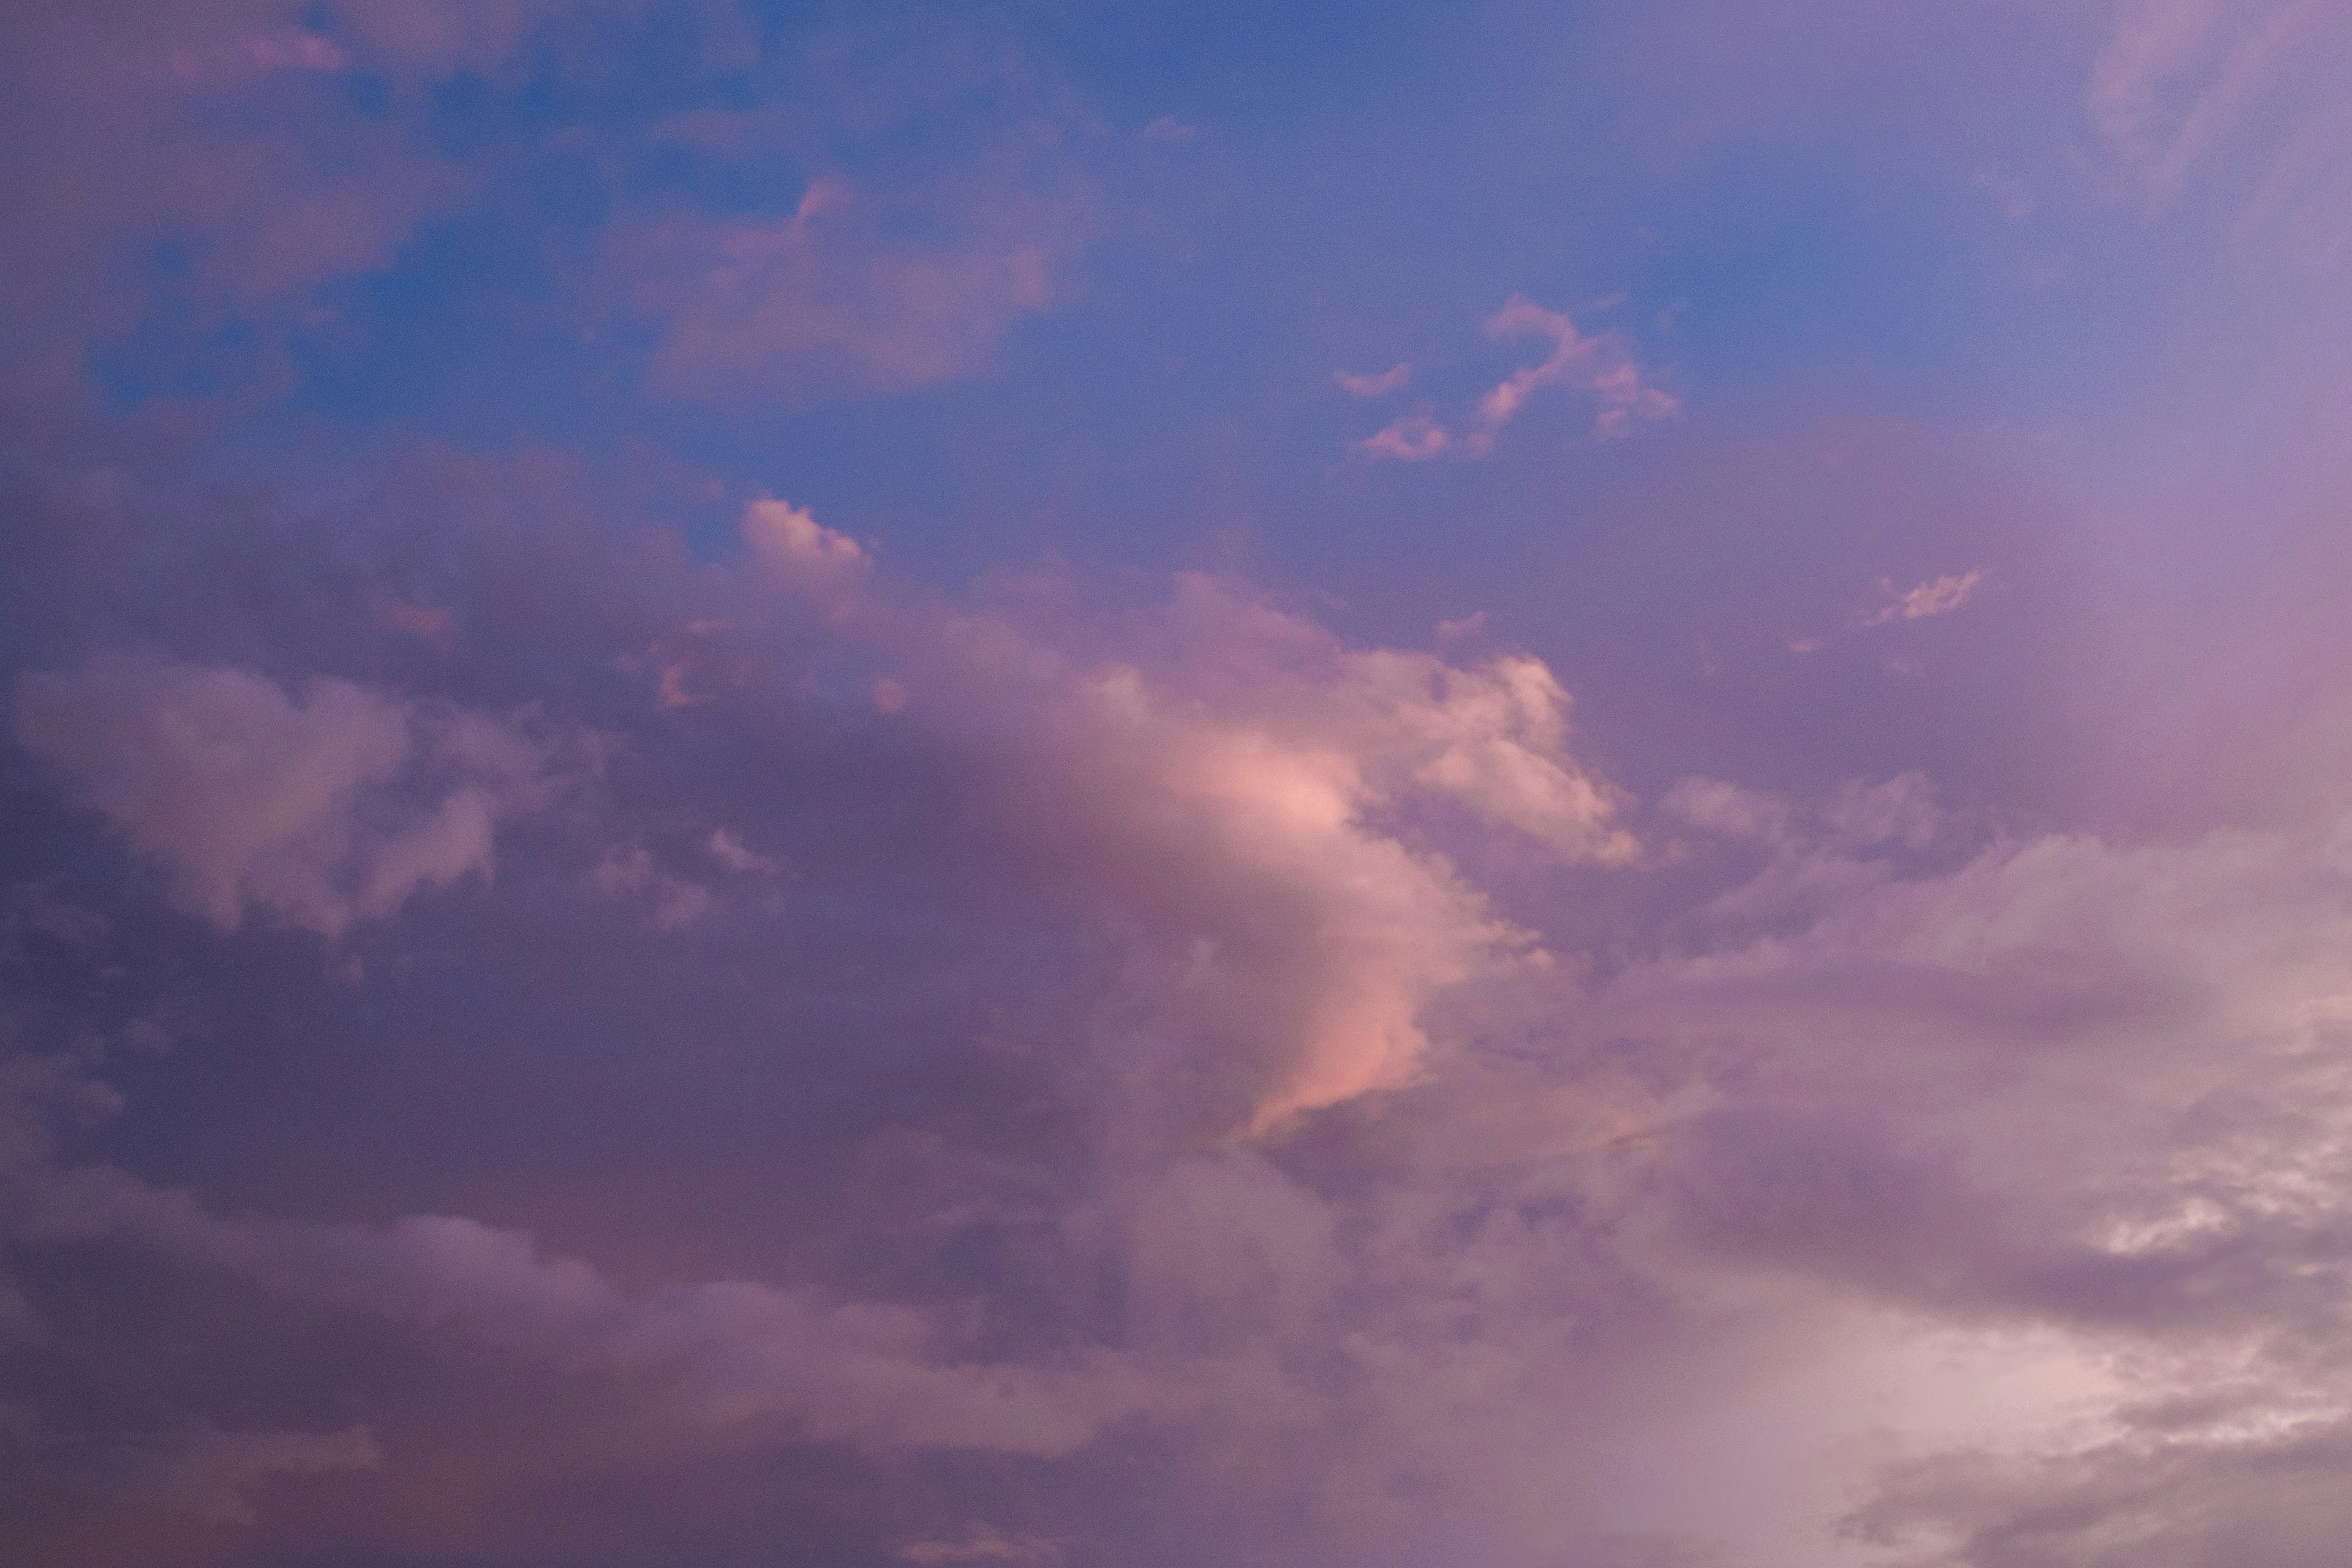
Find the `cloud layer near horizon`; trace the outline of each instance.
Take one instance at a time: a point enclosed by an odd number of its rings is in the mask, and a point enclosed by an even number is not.
[[[612,642],[531,724],[594,735],[603,766],[551,787],[548,744],[458,700],[501,646],[458,636],[403,696],[353,674],[289,688],[233,668],[103,658],[16,679],[26,786],[96,809],[48,818],[77,868],[21,869],[8,940],[18,991],[8,1183],[16,1351],[49,1367],[15,1405],[15,1486],[58,1562],[94,1549],[202,1561],[267,1516],[322,1552],[356,1530],[432,1556],[435,1479],[502,1429],[587,1402],[623,1452],[541,1442],[503,1509],[632,1464],[721,1466],[801,1452],[928,1479],[867,1551],[940,1554],[971,1516],[1033,1552],[1093,1558],[1143,1518],[1082,1479],[1145,1452],[1191,1476],[1202,1512],[1160,1502],[1152,1528],[1206,1542],[1237,1528],[1307,1561],[1411,1560],[1467,1539],[1497,1562],[1609,1546],[1630,1563],[1838,1514],[1843,1489],[1869,1484],[1843,1551],[1947,1541],[1960,1562],[2177,1560],[2255,1528],[2317,1552],[2344,1523],[2335,1505],[2256,1479],[2344,1438],[2342,1192],[2352,856],[2332,834],[2231,833],[2135,850],[2082,835],[2012,839],[1953,820],[1916,776],[1804,805],[1694,780],[1643,812],[1573,757],[1559,685],[1540,663],[1351,648],[1306,619],[1203,578],[1106,616],[1045,578],[947,603],[894,587],[856,544],[784,502],[753,500],[734,565],[614,585]],[[107,1111],[106,1082],[137,1060],[214,1054],[287,963],[322,968],[289,1048],[333,1062],[384,1029],[449,1034],[431,1056],[488,1049],[457,1000],[499,975],[526,1018],[583,965],[666,1013],[667,1049],[609,1020],[562,1043],[601,1080],[639,1052],[751,1098],[936,1081],[796,1136],[815,1189],[780,1206],[785,1248],[746,1274],[694,1270],[728,1254],[725,1220],[684,1255],[567,1208],[559,1195],[593,1144],[559,1137],[525,1163],[549,1227],[425,1209],[365,1222],[237,1213],[60,1145],[54,1117]],[[163,1426],[86,1429],[89,1358],[146,1363],[160,1322],[59,1315],[68,1261],[101,1258],[319,1345],[239,1417],[186,1388]],[[1464,869],[1512,842],[1564,868],[1557,894],[1696,865],[1710,894],[1596,970],[1545,945],[1546,900],[1507,913]],[[1666,1457],[1732,1443],[1725,1424],[1779,1429],[1824,1468],[1758,1520],[1706,1494],[1769,1488],[1769,1452],[1685,1475]],[[352,1391],[316,1378],[384,1339],[488,1380],[468,1401]],[[835,1021],[776,1015],[771,955],[824,951]],[[935,1000],[854,980],[913,951],[972,977]],[[734,735],[767,760],[698,778],[654,763]],[[648,1220],[709,1199],[661,1162],[634,1176]],[[193,922],[107,912],[152,869]],[[348,670],[383,636],[357,616],[307,657]],[[561,575],[596,549],[589,531],[521,544]],[[956,1455],[1049,1466],[1006,1493]],[[901,802],[820,789],[840,775],[901,778]],[[930,930],[910,945],[886,910],[922,888]],[[693,1550],[719,1562],[752,1542],[714,1521]],[[733,1144],[749,1200],[782,1170]],[[699,1096],[677,1082],[637,1090],[664,1119]],[[1971,1384],[1989,1369],[2017,1381],[1990,1406]],[[391,977],[422,942],[432,983]],[[665,664],[629,657],[662,624]],[[697,896],[667,919],[655,882]]]

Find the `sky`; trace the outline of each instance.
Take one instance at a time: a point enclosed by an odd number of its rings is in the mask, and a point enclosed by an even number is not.
[[[2331,1568],[2352,1536],[2352,84],[2347,0],[1689,0],[941,5],[753,0],[19,0],[0,16],[0,1558],[26,1568]]]

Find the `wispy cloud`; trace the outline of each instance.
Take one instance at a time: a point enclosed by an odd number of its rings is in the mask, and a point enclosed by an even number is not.
[[[2171,199],[2195,165],[2204,159],[2275,82],[2301,37],[2322,26],[2326,6],[2298,0],[2253,0],[2241,6],[2210,0],[2137,0],[2122,7],[2114,34],[2095,66],[2084,98],[2093,122],[2126,161],[2158,205]]]
[[[1352,395],[1362,398],[1375,397],[1398,390],[1408,383],[1412,374],[1410,363],[1401,363],[1387,371],[1375,374],[1353,374],[1343,371],[1334,371],[1333,383]]]
[[[1499,438],[1538,391],[1559,384],[1585,394],[1596,405],[1593,431],[1604,439],[1624,435],[1635,421],[1669,417],[1679,410],[1679,401],[1650,382],[1619,333],[1585,334],[1567,317],[1517,295],[1484,324],[1486,336],[1502,342],[1533,338],[1548,341],[1551,350],[1540,363],[1515,370],[1480,399],[1471,418],[1457,431],[1425,413],[1408,414],[1354,445],[1353,451],[1370,460],[1423,461],[1442,457],[1484,458],[1492,454]]]
[[[1053,305],[1061,268],[1080,244],[1087,226],[1076,207],[1056,199],[1004,189],[980,196],[884,198],[829,179],[812,184],[791,216],[773,221],[675,218],[639,227],[614,246],[613,266],[635,310],[657,324],[661,334],[649,375],[656,389],[671,395],[751,394],[801,398],[814,390],[895,391],[978,374],[1013,322]]]
[[[1942,575],[1892,596],[1891,601],[1858,622],[1862,627],[1874,627],[1899,621],[1917,620],[1952,613],[1965,606],[1985,578],[1981,569],[1972,569],[1963,574]],[[1890,584],[1886,591],[1894,593]]]

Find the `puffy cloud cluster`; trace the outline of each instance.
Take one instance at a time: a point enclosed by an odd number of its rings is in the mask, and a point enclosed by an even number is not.
[[[1151,1005],[1194,1052],[1194,1036],[1224,1042],[1238,1057],[1212,1089],[1216,1105],[1241,1089],[1249,1104],[1195,1112],[1265,1133],[1294,1115],[1411,1082],[1428,1047],[1419,1014],[1444,987],[1544,958],[1440,853],[1404,830],[1415,812],[1445,805],[1481,826],[1515,834],[1561,864],[1625,865],[1638,851],[1616,818],[1616,796],[1568,752],[1567,694],[1539,660],[1510,655],[1465,669],[1429,654],[1347,648],[1322,628],[1200,576],[1181,579],[1168,605],[1115,634],[1146,643],[1142,655],[1077,657],[1053,643],[1057,629],[1011,611],[948,616],[899,610],[867,592],[866,560],[855,544],[784,503],[762,500],[747,510],[742,530],[758,563],[835,624],[853,626],[890,658],[910,714],[1007,731],[1037,815],[1015,809],[1015,826],[1076,898],[1131,931],[1150,955]]]
[[[138,881],[69,894],[28,881],[8,917],[16,1013],[6,1232],[15,1364],[111,1343],[143,1359],[154,1326],[62,1310],[57,1264],[107,1256],[268,1332],[330,1337],[268,1401],[228,1402],[191,1384],[163,1423],[92,1404],[63,1369],[24,1384],[6,1483],[41,1521],[40,1561],[73,1563],[92,1504],[226,1533],[139,1536],[135,1562],[237,1561],[242,1541],[405,1538],[450,1485],[425,1456],[477,1452],[559,1408],[610,1434],[550,1444],[519,1489],[417,1549],[436,1562],[485,1538],[479,1522],[592,1474],[641,1486],[753,1462],[791,1483],[857,1561],[1146,1561],[1135,1542],[1404,1564],[1474,1550],[1486,1561],[2058,1563],[2120,1562],[2157,1542],[2274,1540],[2288,1563],[2341,1511],[2271,1477],[2322,1463],[2350,1410],[2342,1252],[2351,894],[2340,833],[2229,833],[2125,848],[2089,835],[1990,838],[1916,774],[1809,801],[1686,780],[1645,813],[1578,760],[1555,678],[1522,654],[1454,661],[1350,644],[1229,582],[1186,576],[1164,598],[1116,612],[1057,577],[1006,581],[956,601],[909,592],[804,507],[757,500],[734,568],[635,584],[649,615],[622,614],[576,656],[623,678],[569,695],[532,728],[427,691],[156,658],[41,663],[16,681],[27,787],[100,810],[57,831],[118,832],[170,874],[169,898],[206,923],[142,926]],[[652,1242],[562,1195],[589,1173],[550,1163],[525,1219],[395,1181],[372,1202],[252,1211],[79,1149],[121,1102],[104,1088],[204,997],[148,984],[103,1018],[29,982],[36,952],[69,973],[166,942],[208,952],[251,909],[327,932],[372,920],[447,977],[414,988],[392,971],[337,982],[394,1011],[401,1032],[465,1030],[478,986],[519,991],[520,1010],[456,1046],[491,1095],[535,1105],[549,1058],[514,1054],[510,1020],[566,1018],[581,1064],[564,1115],[669,1116],[680,1094],[772,1107],[814,1098],[791,1137],[730,1132],[709,1103],[688,1124],[742,1164],[751,1220],[719,1218]],[[519,836],[459,900],[416,900],[491,865],[491,830],[551,800],[544,726],[609,731],[583,833]],[[1569,945],[1564,917],[1581,897],[1664,878],[1686,890],[1605,949]],[[478,1386],[462,1406],[406,1398],[367,1370],[388,1358],[466,1367]],[[730,1190],[661,1157],[633,1179],[683,1217]],[[920,1499],[863,1520],[840,1477],[920,1476]],[[637,992],[677,1043],[567,998]],[[684,1560],[726,1561],[768,1527],[710,1523]],[[1507,913],[1475,867],[1548,865]],[[761,768],[668,770],[663,756],[751,747]],[[1116,1479],[1156,1464],[1199,1502],[1172,1502]],[[524,644],[436,630],[433,659]],[[974,1479],[976,1461],[1031,1467],[1022,1490]],[[194,1037],[159,1060],[236,1050]]]
[[[25,674],[14,692],[17,742],[59,771],[78,798],[111,817],[135,847],[169,866],[175,901],[226,931],[236,929],[252,905],[331,937],[359,920],[388,916],[418,891],[491,870],[495,820],[545,798],[546,747],[506,724],[475,712],[425,709],[342,679],[314,678],[295,695],[252,671],[166,664],[117,655],[71,670]]]
[[[1325,1562],[1541,1561],[2106,1564],[2130,1542],[2275,1538],[2279,1563],[2343,1521],[2323,1496],[2265,1479],[2341,1442],[2347,1003],[2352,876],[2340,832],[2239,832],[2129,848],[2087,835],[2001,837],[1909,774],[1807,801],[1689,779],[1644,809],[1577,756],[1563,689],[1541,661],[1360,647],[1228,581],[1181,576],[1161,598],[1103,610],[1067,576],[1005,580],[952,600],[909,590],[805,507],[753,500],[732,566],[633,577],[590,626],[552,603],[483,637],[456,614],[424,644],[361,613],[332,624],[339,668],[388,658],[478,695],[327,676],[289,684],[202,660],[37,660],[15,684],[21,780],[63,834],[121,834],[205,923],[147,921],[141,885],[22,879],[4,947],[20,982],[5,1216],[21,1393],[7,1484],[41,1521],[42,1562],[75,1563],[94,1506],[226,1531],[124,1560],[237,1562],[242,1542],[398,1539],[452,1507],[433,1455],[488,1453],[509,1423],[587,1422],[603,1446],[558,1440],[415,1553],[437,1562],[497,1533],[525,1562],[555,1541],[511,1522],[554,1488],[579,1525],[649,1540],[610,1509],[664,1477],[769,1467],[856,1561],[1148,1561],[1141,1541]],[[216,945],[253,909],[331,933],[367,921],[435,979],[373,961],[303,1047],[356,1071],[380,1009],[398,1039],[443,1032],[494,1112],[427,1099],[382,1111],[453,1151],[361,1200],[226,1199],[92,1131],[121,1118],[105,1085],[155,1050],[191,1071],[238,1045],[167,1021],[282,984]],[[265,1400],[173,1381],[166,1422],[91,1402],[57,1350],[101,1344],[143,1366],[156,1324],[78,1322],[62,1305],[63,1260],[96,1256],[299,1343],[307,1372]],[[483,702],[499,660],[568,647],[584,672],[527,726]],[[562,832],[547,806],[562,727],[604,732],[605,773]],[[159,942],[231,966],[191,994],[159,977],[94,1015],[72,974],[178,973]],[[628,1182],[661,1218],[648,1230],[576,1205],[643,1122]],[[1668,910],[1576,941],[1577,907],[1632,884],[1680,889]],[[381,1381],[382,1365],[476,1369],[456,1405]],[[725,1562],[772,1527],[698,1525],[681,1560]],[[861,1514],[852,1476],[920,1478],[905,1504]],[[1189,1503],[1122,1481],[1141,1465],[1181,1477]],[[571,1162],[563,1123],[619,1116]],[[472,1202],[436,1174],[502,1171]],[[594,553],[559,535],[500,548]]]
[[[33,423],[0,411],[0,1520],[29,1568],[1052,1563],[1538,1568],[2303,1568],[2341,1556],[2352,1446],[2352,826],[2339,780],[2239,826],[2130,832],[2078,800],[2032,817],[1957,766],[1772,768],[1850,714],[1763,747],[1681,745],[1688,698],[1487,640],[1510,610],[1445,622],[1434,651],[1229,574],[1047,572],[923,585],[813,473],[709,476],[669,457],[319,456],[381,468],[280,498],[202,480],[229,458],[158,457],[173,420]],[[211,0],[161,15],[111,5],[12,16],[9,194],[55,220],[0,237],[12,372],[70,339],[64,362],[161,306],[111,266],[180,243],[196,331],[301,303],[532,158],[562,165],[533,196],[632,201],[575,246],[563,310],[636,315],[614,382],[753,408],[976,376],[1023,321],[1064,303],[1097,215],[1046,100],[983,23],[895,79],[835,49],[776,92],[786,30],[702,25],[730,7],[610,5]],[[2129,5],[2088,90],[2091,119],[2145,190],[2178,203],[2231,137],[2286,139],[2259,205],[2323,209],[2334,119],[2292,113],[2336,47],[2327,6]],[[1941,470],[1906,489],[1865,426],[1778,457],[1935,539],[1871,535],[1872,559],[1994,563],[1789,623],[1969,631],[2048,589],[1985,542]],[[1365,458],[1484,458],[1549,388],[1588,402],[1603,437],[1678,411],[1626,342],[1516,298],[1486,328],[1531,358],[1449,419],[1416,412],[1359,446]],[[1759,605],[1787,590],[1754,563],[1787,545],[1747,476],[1694,432],[1695,462],[1657,455],[1655,517],[1707,510],[1732,523],[1650,532]],[[1814,93],[1837,59],[1759,72],[1712,5],[1678,14],[1769,91]],[[1103,268],[1120,280],[1234,263],[1157,232]],[[971,90],[970,137],[902,135],[908,107]],[[1799,22],[1806,46],[1882,47],[1843,5]],[[642,163],[563,108],[609,89]],[[1181,326],[1109,373],[1187,376]],[[849,426],[795,408],[758,465]],[[1261,132],[1243,119],[1175,161],[1217,167]],[[705,97],[594,63],[637,48]],[[509,112],[531,128],[475,162],[456,151]],[[1927,702],[1886,721],[1946,727],[1958,760],[1978,737]],[[1706,654],[1708,691],[1783,679]],[[1140,133],[1156,169],[1192,131],[1170,114]],[[1414,380],[1403,363],[1337,387],[1383,398]],[[856,427],[898,441],[898,412],[860,401]],[[2019,232],[2063,206],[2038,180]]]

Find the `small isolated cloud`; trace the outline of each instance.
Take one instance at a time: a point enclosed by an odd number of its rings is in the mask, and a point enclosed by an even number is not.
[[[865,551],[853,538],[818,524],[808,509],[771,498],[758,498],[747,505],[740,525],[743,537],[761,563],[779,574],[797,580],[822,579],[859,571],[868,563]]]
[[[1355,451],[1369,458],[1412,462],[1427,460],[1447,454],[1456,447],[1451,432],[1424,415],[1402,416],[1372,436],[1356,444]]]
[[[1142,140],[1163,142],[1182,142],[1192,141],[1200,134],[1200,127],[1181,121],[1171,115],[1164,115],[1145,125],[1139,134]]]
[[[714,830],[707,841],[706,847],[713,859],[738,875],[776,876],[782,868],[781,863],[774,858],[753,850],[745,844],[740,833],[730,827],[723,826]]]
[[[386,594],[376,597],[371,604],[372,616],[378,625],[426,642],[446,644],[455,630],[455,617],[448,610],[417,605]]]
[[[1407,415],[1355,445],[1353,450],[1364,458],[1422,461],[1444,456],[1482,458],[1491,454],[1500,436],[1538,391],[1558,384],[1583,393],[1597,405],[1593,431],[1604,439],[1624,435],[1634,421],[1664,418],[1679,411],[1678,400],[1650,383],[1620,333],[1585,334],[1566,314],[1547,310],[1518,295],[1484,324],[1486,336],[1502,342],[1535,337],[1549,341],[1550,352],[1540,363],[1514,371],[1481,398],[1471,419],[1457,432],[1425,414]],[[1353,393],[1360,390],[1343,376],[1339,384]]]
[[[1942,575],[1895,596],[1892,601],[1859,623],[1865,629],[1899,621],[1917,620],[1950,613],[1964,607],[1983,580],[1982,570],[1975,568],[1964,574]]]
[[[1407,362],[1402,362],[1388,371],[1375,374],[1353,374],[1343,371],[1334,371],[1333,383],[1351,395],[1362,398],[1380,396],[1400,389],[1411,379],[1411,364]]]

